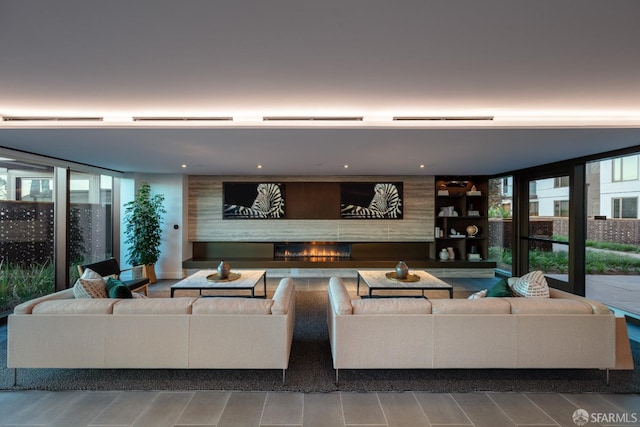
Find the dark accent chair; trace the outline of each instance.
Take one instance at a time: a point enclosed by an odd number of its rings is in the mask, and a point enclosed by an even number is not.
[[[126,280],[119,277],[124,271],[132,271],[137,268],[142,268],[143,273],[146,270],[141,266],[136,266],[123,270],[121,270],[117,260],[114,257],[109,259],[105,260],[83,265],[78,265],[79,274],[82,275],[85,269],[90,269],[104,277],[112,275],[119,279],[133,292],[140,292],[147,296],[148,296],[148,287],[149,281],[148,277],[134,278]]]

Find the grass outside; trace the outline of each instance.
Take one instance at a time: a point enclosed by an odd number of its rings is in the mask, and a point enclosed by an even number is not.
[[[0,261],[0,313],[11,311],[16,305],[33,298],[54,292],[54,269],[51,263],[39,265],[22,266]]]
[[[624,252],[631,252],[636,253],[636,250],[629,250],[623,251],[615,249],[609,244],[600,246],[596,245],[587,245],[590,247],[620,252],[622,253],[610,252],[586,251],[585,257],[586,257],[585,269],[587,274],[630,274],[635,275],[640,274],[640,258],[625,256]],[[568,252],[564,251],[546,251],[532,250],[529,255],[530,270],[541,270],[547,273],[553,273],[566,274],[568,271]],[[490,259],[496,260],[499,267],[503,266],[510,271],[512,263],[512,256],[511,251],[498,247],[492,247],[490,250]]]

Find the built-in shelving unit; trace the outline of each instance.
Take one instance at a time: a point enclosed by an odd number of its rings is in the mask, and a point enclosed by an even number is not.
[[[435,252],[436,258],[440,259],[440,255],[443,250],[448,254],[453,251],[454,259],[441,259],[442,263],[476,262],[489,268],[489,263],[495,265],[487,261],[488,253],[488,178],[481,176],[435,176]]]

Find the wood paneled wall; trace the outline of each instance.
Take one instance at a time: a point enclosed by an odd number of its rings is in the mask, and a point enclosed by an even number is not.
[[[434,176],[374,176],[351,177],[337,176],[319,177],[309,176],[293,177],[271,176],[195,176],[189,176],[188,215],[189,241],[242,241],[246,242],[301,241],[387,242],[418,241],[433,241],[434,221]],[[403,209],[404,218],[400,220],[331,220],[311,219],[299,220],[280,219],[268,220],[222,219],[223,205],[222,182],[241,182],[335,182],[389,182],[400,181],[404,182]],[[307,196],[313,199],[313,193]]]

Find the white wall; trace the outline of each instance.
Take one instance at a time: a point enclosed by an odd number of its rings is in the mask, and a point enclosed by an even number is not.
[[[165,196],[164,206],[167,212],[164,216],[164,221],[162,227],[162,241],[160,249],[160,258],[155,266],[156,275],[160,279],[179,279],[184,277],[182,266],[182,261],[191,257],[191,246],[187,244],[186,235],[187,231],[182,219],[187,218],[187,204],[185,199],[187,194],[187,179],[186,175],[170,174],[136,174],[122,178],[121,197],[121,212],[124,212],[124,205],[135,197],[135,191],[142,182],[148,182],[151,187],[151,195],[161,194]],[[125,243],[126,237],[121,233],[121,257],[120,262],[122,266],[127,266],[126,259],[127,248]]]

